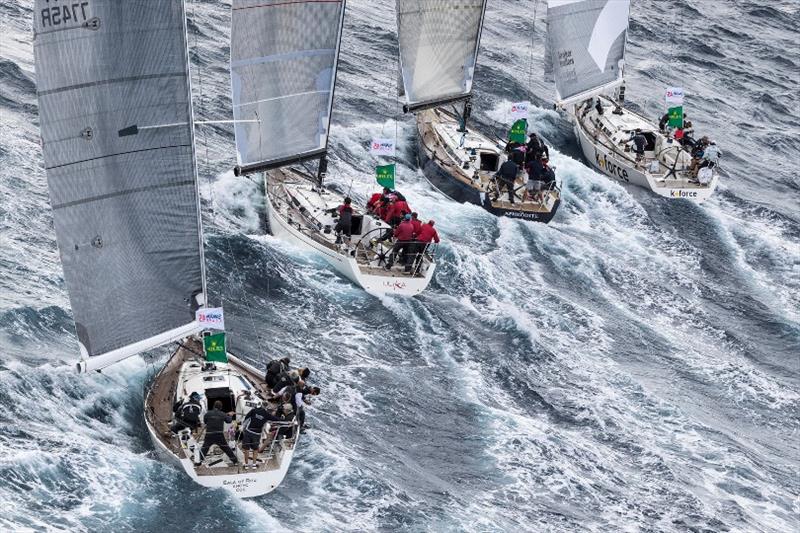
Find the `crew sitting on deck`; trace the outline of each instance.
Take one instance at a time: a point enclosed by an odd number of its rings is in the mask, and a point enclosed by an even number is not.
[[[290,368],[289,369],[290,360],[287,356],[279,360],[273,360],[268,363],[265,378],[265,382],[270,391],[281,379],[282,375],[289,372]]]
[[[173,433],[177,433],[184,429],[188,428],[194,432],[200,425],[200,417],[203,408],[200,402],[200,394],[195,391],[190,394],[188,401],[184,402],[179,402],[172,407],[175,414],[176,419],[170,429]]]
[[[396,241],[390,253],[387,258],[384,268],[387,270],[391,269],[397,254],[401,252],[401,262],[405,267],[406,271],[410,271],[410,267],[407,263],[407,254],[411,252],[410,248],[414,238],[414,226],[411,221],[411,214],[406,214],[401,223],[397,225],[394,231],[394,236]]]
[[[385,216],[384,221],[388,223],[392,226],[396,226],[404,219],[405,215],[410,213],[411,209],[407,202],[403,199],[398,198],[392,202],[391,206]]]
[[[515,162],[509,159],[503,163],[498,171],[495,175],[497,186],[497,194],[493,200],[495,201],[499,199],[504,187],[506,188],[508,192],[509,202],[513,204],[515,195],[514,188],[514,183],[517,177],[519,167]]]
[[[595,108],[599,116],[604,114],[604,109],[601,101],[598,97],[595,106]]]
[[[213,409],[207,412],[204,417],[204,421],[206,429],[202,447],[200,452],[201,458],[201,463],[196,463],[195,466],[200,466],[208,453],[211,446],[215,444],[227,455],[233,465],[238,465],[238,460],[236,456],[229,446],[224,431],[224,424],[233,422],[233,412],[224,413],[222,410],[223,406],[222,402],[218,400],[213,404]]]
[[[665,113],[661,118],[659,121],[659,129],[662,133],[666,133],[667,131],[667,126],[669,119],[669,113]]]

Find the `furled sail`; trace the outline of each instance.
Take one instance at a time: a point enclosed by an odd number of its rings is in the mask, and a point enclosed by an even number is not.
[[[471,91],[486,4],[486,0],[397,0],[398,33],[401,75],[406,111],[425,108],[468,97]]]
[[[249,172],[271,168],[294,162],[320,157],[326,153],[345,4],[343,0],[308,1],[262,0],[232,0],[231,57],[230,65],[235,134],[239,172]]]
[[[622,82],[622,63],[624,58],[629,16],[630,0],[548,0],[547,17],[546,73],[554,78],[559,100],[563,102],[574,97],[583,98],[612,87]]]
[[[185,15],[182,0],[92,0],[81,2],[35,1],[34,45],[42,147],[57,240],[83,359],[80,370],[99,369],[129,356],[198,331],[194,312],[204,297],[204,272],[195,160]]]

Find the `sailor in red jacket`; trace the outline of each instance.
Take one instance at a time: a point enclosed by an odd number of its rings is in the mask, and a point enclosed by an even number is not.
[[[385,269],[388,270],[392,267],[395,258],[398,253],[402,253],[401,258],[401,263],[406,266],[406,270],[411,268],[407,263],[407,256],[411,249],[414,238],[414,228],[411,222],[411,214],[406,214],[401,223],[394,229],[394,236],[396,241],[386,261]]]
[[[412,211],[411,216],[411,222],[414,227],[414,230],[415,238],[418,236],[422,227],[422,223],[421,222],[418,218],[418,213]]]
[[[411,209],[405,200],[396,199],[391,205],[385,219],[386,222],[393,226],[397,225],[403,220],[405,215],[410,213]]]
[[[432,242],[439,243],[440,241],[437,230],[434,227],[435,222],[433,220],[429,220],[428,224],[422,225],[420,232],[417,235],[417,240],[423,243],[428,244]]]

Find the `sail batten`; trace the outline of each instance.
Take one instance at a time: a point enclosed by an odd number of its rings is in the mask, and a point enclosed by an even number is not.
[[[273,168],[284,161],[304,160],[324,154],[327,148],[339,51],[345,6],[344,0],[296,1],[232,0],[232,15],[230,72],[238,166],[236,171],[244,173],[251,169]]]
[[[49,16],[51,1],[35,0],[34,47],[43,156],[59,251],[85,368],[99,368],[172,339],[176,332],[194,331],[195,309],[205,302],[205,290],[199,203],[197,187],[184,2],[171,0],[93,0],[75,12],[77,20],[64,21]],[[169,128],[144,128],[151,125],[167,123]],[[144,127],[123,135],[132,125]]]
[[[398,40],[399,44],[401,92],[407,110],[415,110],[464,99],[471,95],[473,80],[486,5],[486,0],[397,0]]]
[[[545,67],[545,74],[555,81],[558,98],[563,101],[591,95],[622,82],[622,71],[628,27],[630,0],[549,0],[547,8],[547,33]]]

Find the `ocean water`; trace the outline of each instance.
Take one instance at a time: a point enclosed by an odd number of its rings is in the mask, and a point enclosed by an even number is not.
[[[542,77],[544,5],[526,1],[490,0],[475,81],[474,118],[480,128],[501,133],[510,102],[529,98],[535,105],[533,125],[555,143],[551,154],[564,190],[563,207],[549,226],[495,218],[476,207],[456,204],[433,190],[415,167],[413,119],[400,113],[396,97],[395,27],[392,3],[349,0],[331,140],[330,183],[362,200],[371,189],[374,159],[366,149],[371,136],[397,136],[401,148],[398,184],[417,211],[435,218],[443,238],[436,275],[428,291],[413,300],[370,297],[332,272],[318,256],[265,234],[261,192],[255,182],[233,176],[233,134],[225,125],[197,128],[210,290],[226,310],[235,350],[257,364],[282,354],[310,366],[323,394],[310,411],[308,433],[282,486],[266,497],[244,501],[196,486],[177,470],[156,460],[143,423],[142,392],[168,350],[124,361],[100,375],[80,376],[72,372],[77,346],[55,240],[39,146],[30,0],[0,2],[0,287],[0,400],[0,497],[4,503],[0,526],[5,530],[100,531],[245,531],[600,531],[791,532],[800,529],[800,185],[796,168],[800,146],[800,8],[795,1],[633,1],[628,53],[628,101],[651,116],[661,115],[663,88],[681,84],[688,94],[686,108],[699,133],[714,137],[724,152],[722,181],[716,195],[704,205],[664,201],[640,189],[622,187],[582,164],[568,122],[550,108],[554,90]],[[196,114],[207,121],[231,116],[227,78],[229,3],[191,0],[188,4]]]

